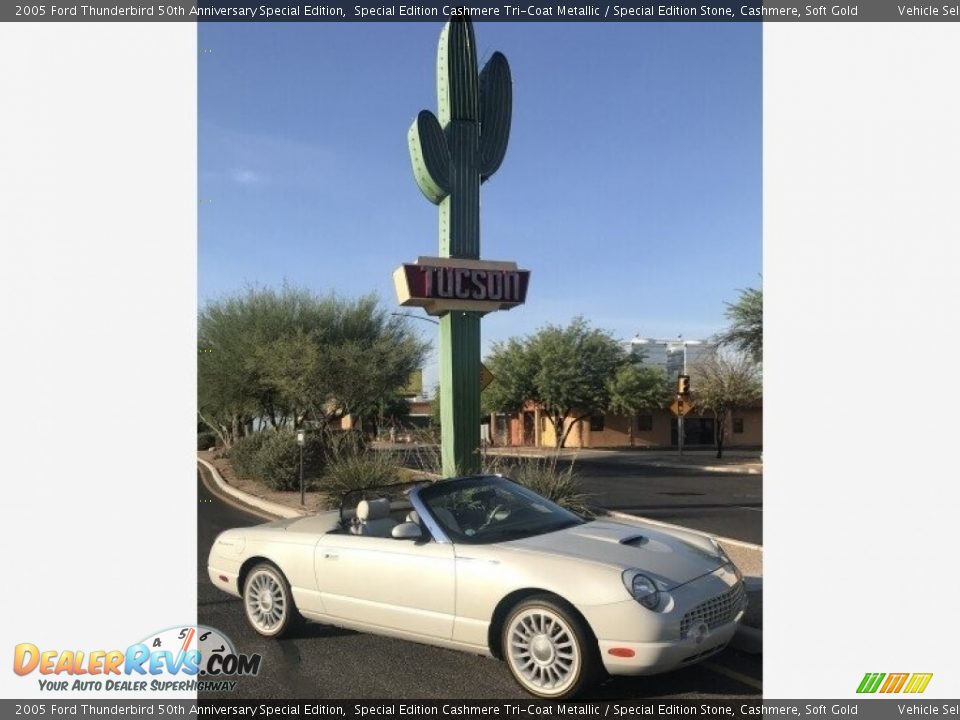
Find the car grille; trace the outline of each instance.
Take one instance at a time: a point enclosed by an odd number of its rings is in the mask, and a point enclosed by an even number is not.
[[[711,630],[733,621],[737,614],[743,607],[745,596],[745,591],[743,582],[738,582],[736,586],[724,593],[702,603],[684,615],[681,621],[681,638],[685,638],[693,625],[704,622]]]

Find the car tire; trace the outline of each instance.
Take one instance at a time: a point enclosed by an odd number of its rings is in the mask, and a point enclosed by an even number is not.
[[[556,699],[567,699],[575,696],[599,678],[602,668],[597,642],[589,628],[569,606],[558,598],[547,595],[540,595],[525,599],[509,611],[502,630],[502,654],[514,678],[525,691],[539,698]]]
[[[303,619],[295,605],[289,584],[281,571],[271,563],[264,562],[253,567],[244,578],[242,599],[246,618],[251,627],[261,636],[277,638],[288,635],[302,624]]]

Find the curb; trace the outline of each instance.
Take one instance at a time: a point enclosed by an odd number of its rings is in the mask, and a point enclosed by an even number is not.
[[[708,466],[667,462],[649,462],[645,466],[661,468],[673,468],[699,470],[707,472],[716,473],[760,475],[764,471],[755,467],[749,467],[725,465],[719,466]]]
[[[198,457],[197,462],[203,465],[210,473],[214,483],[219,491],[245,504],[258,509],[268,514],[287,519],[302,517],[310,513],[292,508],[248,494],[228,484],[222,477],[215,466],[203,459]]]

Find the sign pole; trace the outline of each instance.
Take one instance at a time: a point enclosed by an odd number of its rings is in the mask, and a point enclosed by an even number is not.
[[[678,450],[679,456],[683,456],[684,432],[684,415],[680,414],[678,417]],[[678,404],[683,402],[682,396],[678,395]]]
[[[446,24],[440,36],[437,62],[438,116],[426,110],[420,112],[408,132],[408,143],[415,180],[426,197],[439,207],[439,256],[478,261],[480,247],[479,204],[480,184],[497,171],[506,152],[512,112],[512,82],[507,59],[496,51],[481,72],[477,72],[476,44],[471,20],[459,16]],[[480,312],[464,309],[448,309],[440,314],[439,342],[441,414],[441,453],[444,477],[475,473],[480,471],[479,438],[480,400]],[[461,286],[453,291],[465,292],[460,274]]]

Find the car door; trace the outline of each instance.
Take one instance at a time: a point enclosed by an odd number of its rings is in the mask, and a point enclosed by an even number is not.
[[[357,623],[427,636],[448,639],[452,636],[455,610],[455,558],[452,544],[429,541],[417,541],[336,533],[325,535],[317,545],[315,564],[321,600],[326,614]]]

